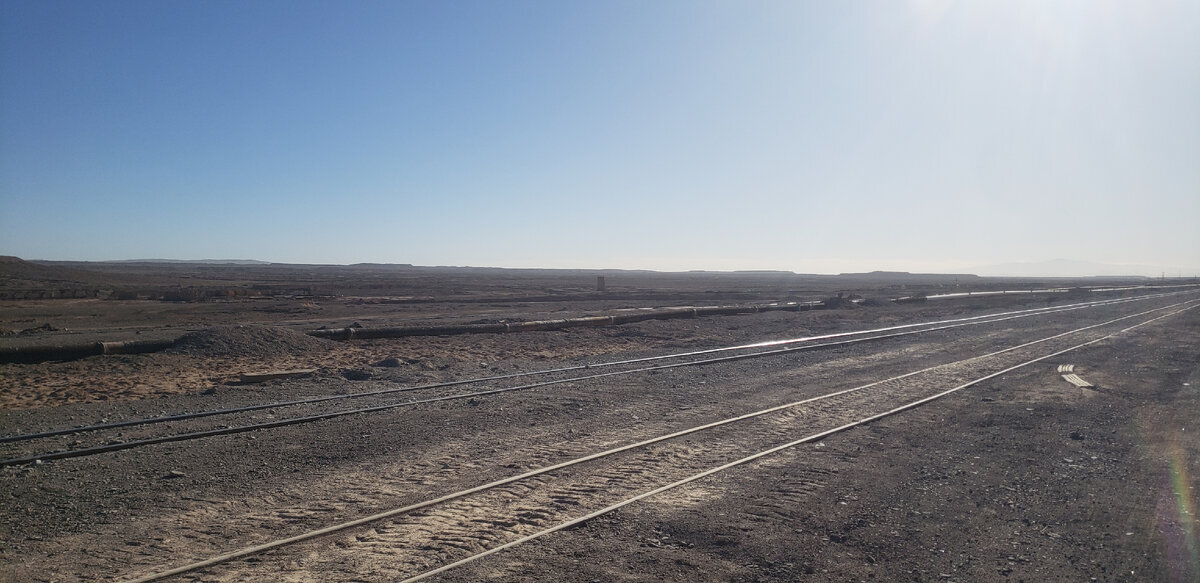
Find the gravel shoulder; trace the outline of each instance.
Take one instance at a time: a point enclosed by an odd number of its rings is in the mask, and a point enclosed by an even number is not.
[[[1194,580],[1197,575],[1193,485],[1200,442],[1188,424],[1200,411],[1200,308],[1048,362],[1022,369],[913,411],[739,468],[448,573],[445,580],[738,580],[889,581]],[[906,371],[1018,337],[1001,331],[973,339],[953,331],[926,339],[809,353],[787,361],[744,361],[728,367],[663,372],[641,378],[421,406],[402,412],[49,463],[0,471],[0,494],[6,505],[0,535],[0,575],[17,581],[104,579],[114,555],[149,556],[180,546],[220,549],[240,540],[239,523],[222,520],[222,512],[256,511],[268,530],[282,536],[330,520],[319,512],[292,515],[287,509],[329,499],[330,515],[359,512],[514,473],[576,452],[725,416],[739,407],[782,401],[794,385],[823,390]],[[649,322],[619,327],[506,335],[409,339],[329,345],[293,337],[253,350],[230,348],[228,334],[179,352],[3,368],[58,377],[71,364],[93,383],[77,401],[46,399],[0,413],[0,428],[70,425],[100,418],[119,418],[508,372],[947,317],[982,313],[962,306],[889,307]],[[159,393],[137,391],[101,402],[110,385],[159,361],[163,371],[207,371],[209,382]],[[236,362],[275,366],[288,360],[320,369],[312,378],[245,386],[224,385]],[[197,525],[187,540],[165,540],[155,527],[190,521]],[[1053,370],[1068,361],[1096,390],[1077,389]],[[1034,335],[1070,324],[1070,315],[1035,326]],[[385,356],[404,359],[397,369],[368,366]],[[346,370],[367,370],[367,381],[351,381]],[[306,558],[295,558],[287,566],[302,573]],[[1006,302],[1007,310],[1045,303]],[[35,379],[29,390],[46,392]]]
[[[1097,391],[1075,388],[1054,372],[1058,361],[1018,371],[905,414],[875,422],[655,498],[445,575],[446,581],[558,579],[572,581],[727,581],[1195,581],[1200,575],[1196,559],[1195,491],[1200,445],[1200,312],[1196,311],[1065,356],[1081,376],[1097,385]]]
[[[135,337],[126,332],[111,337],[84,333],[65,336],[8,337],[0,343],[75,343],[109,339],[193,337],[197,341],[183,347],[150,354],[95,356],[73,361],[0,365],[0,428],[6,411],[40,409],[75,404],[149,400],[208,391],[235,384],[242,373],[317,368],[323,378],[337,378],[350,369],[362,369],[385,358],[401,358],[409,371],[427,381],[497,368],[511,370],[544,367],[565,359],[605,358],[610,355],[636,356],[757,341],[957,317],[977,316],[994,311],[1025,309],[1071,303],[1081,298],[1064,296],[1048,298],[1015,297],[903,306],[889,304],[807,312],[781,312],[659,321],[598,328],[575,328],[568,331],[417,337],[346,342],[317,341],[278,321],[260,319],[255,311],[244,311],[240,322],[230,304],[222,305],[231,312],[207,325],[192,321],[188,303],[174,312],[156,304],[125,318],[157,322],[159,327]],[[28,322],[62,322],[50,316],[74,307],[75,300],[54,306],[45,301],[33,306],[10,305],[0,312],[29,313]],[[493,312],[517,319],[545,318],[544,305],[490,305]],[[612,306],[602,302],[576,303],[569,314],[554,312],[557,318],[606,312]],[[255,344],[249,334],[227,334],[239,327],[274,330],[269,334],[259,334],[265,343]],[[347,326],[360,319],[370,323],[361,313],[350,312],[336,327]],[[88,301],[88,310],[109,310],[111,302]],[[214,331],[227,331],[223,338],[215,338]],[[253,301],[245,310],[257,307]]]

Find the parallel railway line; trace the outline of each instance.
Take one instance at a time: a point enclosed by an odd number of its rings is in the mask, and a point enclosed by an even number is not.
[[[246,406],[190,412],[116,422],[105,422],[88,425],[19,434],[0,436],[0,444],[94,431],[185,420],[291,406],[362,398],[420,390],[442,388],[471,384],[537,376],[695,356],[853,336],[940,325],[977,322],[1010,316],[1019,317],[1153,298],[1171,294],[1156,294],[1145,296],[1104,300],[1051,307],[1030,309],[970,317],[902,325],[866,330],[845,332],[769,341],[639,358],[578,365],[450,381],[407,387],[394,388],[348,394],[329,395],[284,401],[277,401]]]
[[[797,351],[821,349],[1030,317],[1165,297],[1186,292],[1167,293],[1006,312],[1002,313],[770,341],[647,357],[578,365],[541,370],[363,392],[344,395],[331,395],[224,409],[202,411],[0,437],[0,444],[7,444],[0,467],[30,463],[35,461],[87,456],[164,443],[177,442],[293,425],[443,401],[464,399],[609,377],[781,355]],[[385,402],[363,407],[331,411],[301,412],[289,417],[236,425],[225,424],[215,427],[187,427],[157,434],[144,432],[148,426],[185,422],[198,419],[318,405],[346,400],[385,396],[415,391],[429,391],[433,396],[397,402]],[[85,433],[100,444],[86,446],[76,442],[68,448],[50,451],[31,449],[20,444]],[[560,377],[524,384],[464,392],[437,394],[454,387],[549,375]],[[106,437],[105,432],[143,428],[142,435]],[[681,359],[663,365],[653,363]],[[607,367],[617,370],[594,372]]]
[[[291,547],[304,547],[311,553],[319,553],[322,566],[303,566],[327,578],[349,578],[365,556],[375,568],[371,578],[418,580],[573,525],[665,491],[860,424],[909,409],[1026,366],[1070,352],[1197,307],[1200,300],[1192,299],[1124,316],[966,358],[736,416],[577,457],[498,480],[281,539],[256,543],[202,559],[192,547],[175,548],[168,556],[191,557],[194,562],[164,569],[146,559],[130,562],[132,582],[149,582],[204,569],[204,580],[276,579],[289,569],[279,566],[280,557],[266,557],[258,564],[231,562],[269,552],[288,553]],[[252,529],[254,517],[228,517]],[[331,545],[315,539],[335,536],[346,533]]]
[[[1197,307],[1193,304],[1180,310],[1152,318],[1109,334],[1019,363],[928,396],[903,404],[891,409],[849,421],[844,424],[799,438],[699,472],[657,488],[632,496],[600,509],[537,531],[522,537],[403,579],[401,583],[410,583],[423,580],[541,537],[569,528],[667,491],[675,489],[738,466],[744,465],[803,444],[813,442],[846,430],[912,409],[983,382],[1027,366],[1095,344],[1140,327]]]

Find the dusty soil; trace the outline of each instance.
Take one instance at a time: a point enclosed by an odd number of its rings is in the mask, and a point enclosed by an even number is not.
[[[1199,438],[1190,423],[1200,415],[1200,309],[1195,309],[1043,363],[1020,369],[927,405],[742,466],[448,572],[444,580],[1031,581],[1193,581],[1199,576],[1194,513]],[[608,447],[982,353],[1146,309],[1150,303],[1058,314],[823,351],[601,379],[106,454],[0,468],[0,578],[16,581],[112,580],[418,501]],[[681,301],[579,298],[563,302],[375,303],[332,299],[339,317],[257,309],[313,303],[310,297],[201,304],[100,300],[25,300],[3,304],[5,327],[24,330],[49,322],[55,329],[20,336],[108,338],[115,333],[189,335],[170,351],[31,365],[0,365],[0,434],[323,395],[335,395],[807,335],[1068,303],[1078,298],[1024,296],[898,306],[884,303],[832,311],[778,312],[551,332],[339,342],[313,339],[298,332],[310,326],[403,321],[537,319],[546,313],[581,315],[625,308],[678,305]],[[799,429],[804,415],[760,422],[760,429],[692,439],[495,494],[494,499],[343,533],[179,580],[392,580],[550,525],[655,482],[652,470],[667,462],[695,468]],[[490,531],[425,531],[458,512],[484,512],[516,505],[517,515],[489,517]],[[229,384],[239,373],[278,368],[318,368],[315,376],[255,385]],[[545,293],[545,279],[530,289],[508,280],[476,290],[477,295]],[[71,317],[104,311],[102,331],[62,332]],[[1076,389],[1053,370],[1066,361],[1096,388]],[[274,418],[270,410],[218,422],[227,425]],[[686,300],[717,286],[675,290]],[[396,367],[370,366],[385,358],[397,358]],[[64,448],[79,435],[50,443]],[[867,297],[886,286],[861,289]]]
[[[155,264],[32,263],[0,257],[0,292],[44,291],[63,288],[154,293],[192,289],[229,291],[232,295],[194,302],[96,298],[0,300],[0,348],[136,340],[172,340],[193,332],[258,324],[298,332],[321,328],[508,322],[625,313],[630,310],[688,305],[722,305],[762,301],[812,301],[829,297],[853,284],[866,297],[900,296],[914,290],[943,291],[954,278],[933,275],[930,281],[863,280],[774,273],[750,274],[695,273],[658,275],[650,272],[510,270],[384,266],[254,266]],[[652,323],[633,329],[580,332],[581,340],[561,341],[563,335],[539,334],[536,339],[477,336],[469,339],[425,338],[346,344],[327,342],[324,349],[290,353],[244,346],[240,349],[182,355],[179,351],[89,358],[70,362],[0,365],[0,409],[16,409],[104,401],[140,399],[208,390],[237,380],[241,373],[300,368],[321,368],[328,376],[396,356],[420,369],[515,360],[532,361],[645,349],[678,332]],[[728,330],[724,324],[706,321],[683,327],[687,336],[676,342],[719,343]],[[1028,297],[924,308],[923,314],[952,313],[996,305],[1029,304]],[[822,314],[805,319],[817,330],[835,329],[846,316]],[[892,310],[863,312],[864,321],[891,321],[912,310],[890,306]],[[605,292],[595,290],[596,276],[606,276]],[[990,281],[976,284],[981,290],[1002,284]]]
[[[311,338],[292,328],[271,327],[259,342],[245,337],[230,337],[237,325],[222,325],[186,333],[186,346],[149,354],[96,356],[74,361],[0,365],[0,410],[119,400],[133,400],[202,391],[237,382],[240,374],[276,370],[320,368],[324,376],[335,376],[346,370],[362,369],[387,358],[401,358],[407,371],[448,370],[463,374],[502,365],[512,369],[546,366],[556,359],[640,353],[666,348],[705,348],[757,341],[892,325],[909,321],[923,321],[975,315],[986,309],[1025,309],[1048,304],[1041,299],[1030,301],[995,300],[974,305],[953,304],[915,307],[890,306],[796,313],[773,313],[705,318],[676,322],[646,322],[635,325],[507,335],[483,335],[363,340],[348,343]],[[209,339],[202,349],[185,348],[199,338]],[[297,338],[304,339],[303,349],[296,349]]]
[[[886,419],[777,457],[590,522],[585,525],[482,562],[445,578],[454,582],[486,579],[596,581],[612,580],[853,581],[1192,581],[1200,579],[1196,533],[1196,472],[1200,470],[1200,314],[1190,315],[1071,355],[1081,376],[1098,385],[1096,391],[1074,388],[1046,366],[1007,376],[908,414]],[[809,479],[816,468],[831,476],[819,483]]]

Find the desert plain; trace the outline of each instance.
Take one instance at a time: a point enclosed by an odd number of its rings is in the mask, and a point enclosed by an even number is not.
[[[663,273],[613,270],[527,270],[371,265],[32,262],[6,257],[0,264],[0,464],[0,579],[7,581],[484,581],[1193,581],[1200,577],[1195,512],[1200,430],[1200,287],[1191,281],[1136,278],[1026,279],[892,273],[821,276],[774,272]],[[38,347],[150,343],[158,349],[45,360],[20,357]]]

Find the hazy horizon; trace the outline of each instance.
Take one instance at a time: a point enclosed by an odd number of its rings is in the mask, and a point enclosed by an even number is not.
[[[18,258],[26,261],[43,262],[150,263],[169,263],[235,265],[308,265],[342,267],[363,265],[404,266],[420,268],[507,269],[532,269],[594,271],[646,271],[664,273],[684,273],[697,272],[718,273],[755,272],[826,276],[871,273],[906,273],[936,275],[974,275],[983,277],[1056,278],[1122,277],[1166,278],[1171,279],[1200,277],[1200,273],[1178,271],[1169,273],[1165,270],[1152,266],[1128,265],[1109,265],[1063,259],[1034,262],[975,266],[959,271],[937,271],[921,272],[875,269],[845,272],[801,272],[779,269],[725,269],[660,270],[611,266],[584,266],[562,267],[529,266],[416,264],[405,262],[364,262],[342,263],[300,262],[274,262],[250,258],[221,258],[183,259],[146,257],[99,260],[89,260]]]
[[[937,1],[842,3],[599,2],[423,3],[350,2],[13,2],[0,3],[0,253],[43,260],[240,257],[283,263],[407,263],[420,265],[833,273],[881,271],[944,273],[1062,258],[1106,266],[1133,266],[1147,276],[1200,274],[1200,72],[1193,63],[1200,50],[1200,4],[1187,2]]]

